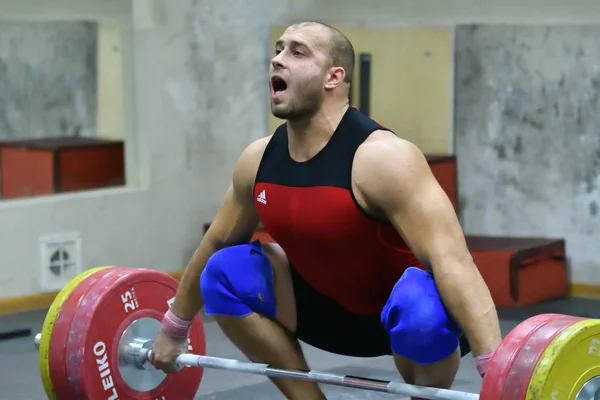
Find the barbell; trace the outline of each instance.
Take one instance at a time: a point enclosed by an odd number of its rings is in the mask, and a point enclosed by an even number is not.
[[[175,374],[165,374],[148,363],[152,342],[161,325],[160,321],[174,299],[178,282],[168,274],[153,270],[117,267],[98,267],[84,272],[73,279],[59,293],[53,302],[44,321],[41,333],[36,335],[34,344],[38,347],[41,378],[47,396],[52,399],[124,400],[193,399],[200,385],[205,368],[233,371],[265,376],[299,380],[430,399],[463,400],[532,400],[537,399],[568,400],[590,400],[600,398],[600,320],[557,314],[540,314],[518,324],[504,339],[492,359],[479,394],[412,385],[400,382],[334,374],[320,371],[279,369],[265,364],[207,356],[204,330],[200,314],[194,318],[188,337],[188,353],[180,355],[175,362],[184,368]]]

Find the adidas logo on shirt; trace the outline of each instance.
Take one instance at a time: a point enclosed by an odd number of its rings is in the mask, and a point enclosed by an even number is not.
[[[267,204],[266,195],[266,191],[264,190],[262,190],[258,195],[256,200],[261,203],[266,205]]]

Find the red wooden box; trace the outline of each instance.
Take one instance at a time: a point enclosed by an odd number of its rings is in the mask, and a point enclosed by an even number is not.
[[[564,239],[497,237],[467,236],[467,243],[475,263],[488,286],[497,307],[507,307],[522,306],[532,304],[566,295],[568,283],[565,250],[565,243]]]
[[[10,199],[64,192],[87,190],[124,185],[124,143],[120,141],[75,137],[51,138],[5,142],[0,145],[0,197]]]

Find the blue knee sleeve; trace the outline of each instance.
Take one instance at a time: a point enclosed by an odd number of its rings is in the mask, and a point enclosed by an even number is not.
[[[393,352],[421,364],[431,364],[443,360],[452,354],[459,345],[459,337],[461,330],[448,313],[442,302],[433,277],[429,272],[412,267],[407,269],[395,285],[389,298],[381,314],[381,320],[390,337]]]
[[[210,257],[200,278],[200,287],[207,314],[242,317],[254,312],[258,312],[274,319],[276,310],[276,302],[274,292],[274,286],[273,269],[269,259],[263,251],[259,240],[251,243],[223,248],[215,253]]]

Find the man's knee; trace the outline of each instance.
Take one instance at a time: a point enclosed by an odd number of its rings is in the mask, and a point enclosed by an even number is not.
[[[276,304],[274,289],[273,269],[268,258],[264,253],[259,242],[227,247],[216,252],[209,258],[200,278],[200,287],[207,314],[243,317],[255,311],[271,318],[275,318]]]
[[[408,268],[396,284],[381,314],[381,320],[390,336],[391,343],[393,352],[421,364],[431,364],[447,358],[457,349],[459,342],[460,329],[449,315],[443,304],[432,275],[425,271],[415,268]]]

